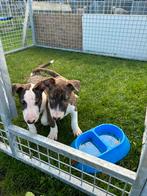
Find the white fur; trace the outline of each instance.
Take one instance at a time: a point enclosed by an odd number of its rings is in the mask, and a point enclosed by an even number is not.
[[[32,122],[33,121],[37,122],[39,118],[40,114],[41,113],[42,113],[41,122],[44,125],[48,125],[48,121],[47,117],[46,106],[47,97],[45,93],[43,91],[42,96],[42,102],[41,107],[39,112],[39,108],[36,104],[35,106],[35,94],[32,90],[32,89],[34,85],[32,84],[31,83],[31,88],[25,92],[24,96],[24,100],[27,104],[27,106],[23,111],[23,115],[24,119],[26,122],[28,125],[28,129],[29,127],[30,132],[34,134],[38,132],[37,131],[36,128],[34,124],[29,124],[27,123],[28,121]]]
[[[51,127],[50,130],[50,134],[49,132],[48,138],[55,140],[57,140],[58,134],[58,128],[55,122],[55,127]]]
[[[75,106],[74,105],[68,104],[67,110],[65,115],[70,114],[71,116],[71,125],[74,135],[78,135],[82,133],[82,132],[79,127],[78,124],[78,113],[75,109]]]
[[[24,100],[27,104],[27,106],[23,111],[24,120],[27,122],[30,121],[32,122],[33,121],[37,122],[40,112],[39,114],[39,109],[37,105],[35,105],[35,94],[32,90],[33,85],[31,85],[31,87],[28,91],[27,89],[24,95]]]
[[[62,119],[64,116],[64,112],[62,111],[60,111],[59,106],[59,104],[56,109],[50,109],[51,116],[54,118],[57,118],[58,120],[58,118]]]
[[[71,125],[74,135],[80,135],[82,132],[79,127],[78,124],[78,113],[75,109],[75,106],[70,104],[69,103],[65,114],[64,113],[62,110],[61,112],[58,105],[56,109],[51,109],[49,103],[48,105],[50,109],[51,117],[54,118],[58,118],[62,119],[63,118],[67,115],[70,114],[71,116]],[[55,127],[51,127],[50,132],[48,136],[51,139],[57,140],[58,134],[58,128],[56,122],[55,123]]]
[[[47,114],[46,109],[45,109],[42,115],[41,120],[41,124],[45,126],[47,126],[49,123],[47,118]]]
[[[37,132],[36,128],[34,124],[27,124],[30,132],[32,134],[37,134]]]
[[[42,115],[41,120],[41,124],[45,126],[49,124],[48,121],[47,113],[46,108],[47,97],[45,93],[43,91],[42,96],[42,101],[41,108],[41,112],[43,112]]]

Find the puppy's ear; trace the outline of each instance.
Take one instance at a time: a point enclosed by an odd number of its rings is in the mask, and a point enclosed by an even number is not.
[[[44,85],[50,89],[51,88],[55,85],[56,82],[54,78],[50,78],[48,79],[43,81]]]
[[[74,91],[79,92],[80,88],[80,81],[78,80],[69,80],[69,84],[68,82],[67,87],[72,91]]]
[[[24,85],[22,84],[12,84],[12,94],[15,95],[15,93],[19,94],[19,96],[24,88]]]
[[[44,81],[41,81],[39,82],[34,86],[32,90],[36,93],[41,93],[45,90],[45,86],[43,82]]]
[[[49,78],[51,79],[48,79],[41,81],[38,83],[33,87],[33,91],[37,92],[37,91],[42,93],[44,90],[48,88],[51,89],[54,84],[55,86],[55,79],[53,78]]]

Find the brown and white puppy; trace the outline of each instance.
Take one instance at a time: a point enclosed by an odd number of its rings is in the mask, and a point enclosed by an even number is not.
[[[51,122],[50,127],[51,125],[51,129],[48,137],[52,139],[53,139],[57,140],[58,130],[56,121],[61,119],[70,113],[71,117],[71,125],[74,135],[78,135],[82,133],[78,125],[78,114],[76,105],[77,99],[77,95],[74,93],[79,91],[80,87],[80,81],[76,80],[69,80],[50,70],[44,68],[40,68],[35,70],[34,73],[42,72],[42,71],[47,73],[54,77],[50,78],[49,78],[39,82],[33,87],[33,91],[41,96],[42,92],[44,92],[45,89],[48,94],[48,103],[49,115],[51,119],[49,121]]]
[[[28,126],[31,133],[37,133],[35,125],[41,114],[41,123],[45,126],[49,124],[51,128],[50,133],[48,137],[52,139],[57,139],[58,130],[56,122],[59,119],[61,119],[68,114],[71,114],[71,125],[74,135],[78,135],[82,133],[78,125],[78,114],[76,108],[76,103],[77,97],[74,91],[79,91],[80,86],[80,82],[76,80],[68,80],[62,77],[58,74],[50,70],[42,68],[36,68],[31,74],[27,84],[13,84],[12,88],[14,93],[18,93],[22,106],[24,119]],[[52,76],[52,78],[46,77],[41,76],[40,71],[45,72]],[[48,64],[41,66],[42,67],[47,66]],[[50,65],[53,61],[49,63]]]

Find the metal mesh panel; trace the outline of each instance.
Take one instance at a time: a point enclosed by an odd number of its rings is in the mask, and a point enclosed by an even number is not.
[[[26,6],[27,8],[26,0],[1,0],[0,3],[0,36],[2,40],[3,46],[5,51],[12,51],[15,49],[21,48],[23,47],[31,44],[31,32],[28,15],[24,15],[26,14]]]
[[[146,38],[147,30],[147,1],[119,0],[77,0],[64,1],[58,0],[47,0],[45,1],[33,1],[32,7],[33,11],[34,27],[35,32],[36,44],[42,46],[87,52],[112,56],[135,59],[147,60],[147,36]]]
[[[35,1],[31,0],[27,1],[23,0],[2,0],[0,3],[0,36],[2,39],[5,51],[13,51],[14,49],[23,48],[32,44],[32,31],[33,33],[33,44],[40,46],[70,50],[98,54],[141,60],[147,60],[147,2],[144,0],[73,0],[47,0],[41,1],[37,0]],[[31,17],[33,12],[33,20],[29,21],[29,14]],[[33,28],[31,32],[31,24]]]
[[[86,187],[87,191],[97,195],[101,193],[104,193],[104,195],[129,195],[131,187],[132,186],[130,182],[126,182],[124,181],[120,178],[109,175],[104,173],[102,168],[101,172],[90,174],[76,168],[73,163],[78,160],[73,160],[70,154],[71,153],[64,155],[60,150],[53,150],[49,147],[46,147],[38,143],[36,139],[33,141],[26,137],[26,135],[24,139],[22,135],[17,136],[16,132],[15,131],[18,150],[18,155],[20,154],[21,159],[22,159],[30,161],[30,164],[35,165],[35,161],[37,163],[40,168],[46,168],[49,173],[53,171],[57,176],[62,179],[63,174],[65,179],[65,181],[70,182],[74,185],[75,181],[73,183],[73,180],[77,180],[78,184],[81,189]]]
[[[5,130],[4,129],[3,123],[2,123],[0,119],[0,143],[1,143],[6,147],[4,148],[8,148],[9,145],[7,135]]]

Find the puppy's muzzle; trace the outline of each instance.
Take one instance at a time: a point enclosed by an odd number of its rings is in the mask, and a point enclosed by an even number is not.
[[[29,119],[27,122],[29,124],[34,124],[35,122],[35,120],[30,121]]]
[[[60,120],[59,116],[57,119],[57,117],[53,117],[53,120],[58,121]]]

